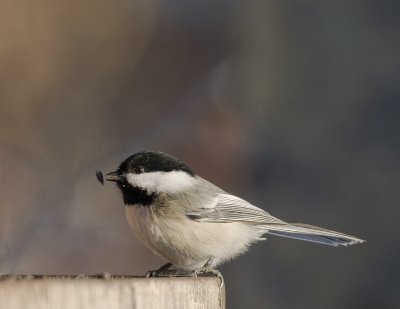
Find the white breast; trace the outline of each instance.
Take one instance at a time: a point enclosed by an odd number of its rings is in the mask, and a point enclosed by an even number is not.
[[[140,206],[126,206],[126,215],[130,226],[140,240],[156,254],[177,267],[183,269],[193,269],[203,267],[210,257],[214,257],[213,267],[222,262],[233,258],[246,251],[247,247],[253,242],[259,240],[264,231],[258,229],[240,222],[228,223],[218,223],[196,222],[184,216],[174,216],[167,218],[160,216],[156,216],[152,207]]]

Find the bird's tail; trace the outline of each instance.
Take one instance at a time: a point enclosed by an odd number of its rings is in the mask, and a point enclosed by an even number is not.
[[[348,235],[315,226],[298,223],[290,223],[286,224],[271,224],[267,226],[260,226],[260,228],[266,229],[268,234],[284,237],[302,240],[326,245],[335,246],[344,246],[356,244],[365,242],[364,240]]]

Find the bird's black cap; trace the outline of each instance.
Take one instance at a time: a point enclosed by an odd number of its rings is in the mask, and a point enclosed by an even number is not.
[[[120,165],[118,170],[121,172],[154,172],[159,171],[163,172],[178,171],[183,171],[193,176],[195,175],[192,170],[184,163],[180,161],[176,158],[170,155],[160,152],[147,151],[143,151],[132,155],[123,161]]]

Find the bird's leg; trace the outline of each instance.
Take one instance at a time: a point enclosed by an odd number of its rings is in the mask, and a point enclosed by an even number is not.
[[[214,260],[213,256],[212,258],[211,256],[203,267],[204,268],[210,268],[210,266],[213,262]]]
[[[156,270],[152,270],[147,272],[145,275],[148,278],[153,277],[157,277],[170,276],[176,271],[174,270],[169,270],[169,269],[172,265],[172,263],[166,263],[158,269]]]
[[[148,271],[145,276],[148,278],[153,277],[193,277],[194,275],[194,271],[189,270],[169,269],[173,264],[172,263],[168,263],[158,268],[160,269]]]
[[[167,263],[165,264],[158,269],[157,271],[160,272],[168,270],[172,265],[172,263]]]

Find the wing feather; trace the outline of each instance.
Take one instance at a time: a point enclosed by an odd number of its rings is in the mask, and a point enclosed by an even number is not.
[[[274,217],[268,213],[261,209],[238,197],[225,193],[221,193],[207,204],[197,208],[189,210],[186,215],[193,220],[207,222],[233,222],[237,221],[258,224],[284,224],[285,222]]]

